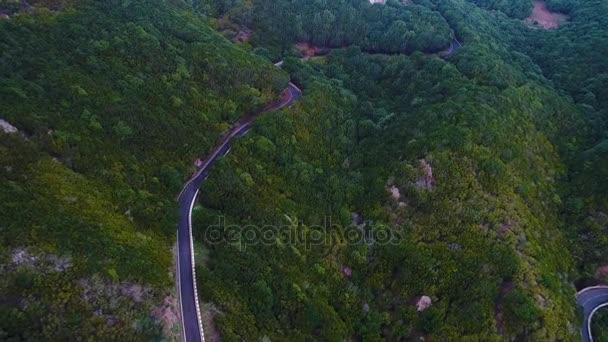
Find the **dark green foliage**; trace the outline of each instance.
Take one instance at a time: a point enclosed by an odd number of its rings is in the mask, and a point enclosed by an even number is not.
[[[170,271],[177,216],[174,198],[188,172],[192,170],[191,162],[207,151],[226,127],[244,113],[253,110],[274,99],[287,83],[287,76],[270,64],[233,46],[185,6],[157,1],[82,1],[55,13],[41,7],[0,22],[0,117],[16,126],[21,132],[10,134],[0,133],[0,211],[1,267],[5,272],[0,283],[0,340],[75,340],[91,336],[116,340],[155,340],[161,335],[158,317],[152,312],[161,306],[173,283]],[[24,264],[13,261],[21,249],[39,261]],[[66,270],[54,270],[52,260],[57,257],[71,260]],[[122,292],[134,286],[144,289],[141,297],[131,297]],[[91,295],[85,295],[87,286],[92,286]]]
[[[164,1],[109,1],[69,3],[58,13],[40,8],[0,22],[0,114],[24,134],[0,134],[1,264],[7,275],[0,280],[0,339],[75,340],[85,336],[125,340],[154,340],[165,334],[153,313],[170,289],[171,251],[176,220],[174,198],[195,159],[205,153],[234,119],[271,101],[287,83],[287,71],[305,93],[292,108],[261,115],[250,134],[235,140],[230,154],[218,161],[203,187],[194,215],[201,300],[216,307],[214,321],[223,340],[414,340],[424,336],[437,341],[480,340],[578,340],[572,281],[578,276],[577,267],[587,274],[606,261],[607,246],[606,83],[606,6],[600,1],[551,0],[548,6],[571,15],[571,22],[556,31],[534,30],[517,19],[528,15],[531,1],[436,0],[371,4],[364,0],[316,1],[282,0],[165,2]],[[306,62],[288,57],[281,73],[268,60],[293,53],[290,48],[299,40],[336,50]],[[83,295],[93,284],[105,289],[141,283],[148,291],[143,301],[102,291],[93,299]],[[229,35],[246,27],[256,29],[245,52],[211,30],[211,25]],[[455,36],[464,46],[444,60],[428,54],[446,48]],[[40,258],[38,264],[17,263],[13,259],[22,246]],[[205,239],[213,228],[226,232],[254,233],[254,237],[233,234],[218,243]],[[70,257],[68,270],[53,269],[53,255]],[[432,298],[431,307],[418,312],[416,302],[422,295]],[[276,234],[269,242],[261,238],[265,225],[273,225]],[[367,239],[346,240],[347,231]],[[600,329],[606,319],[598,314],[595,329]]]
[[[504,295],[501,314],[504,319],[503,337],[576,340],[566,323],[575,319],[574,295],[567,280],[573,264],[560,228],[557,182],[565,173],[556,147],[566,146],[577,136],[566,129],[581,124],[580,112],[541,78],[526,75],[538,70],[528,59],[508,50],[505,42],[493,50],[479,41],[472,49],[466,46],[447,62],[417,54],[406,56],[367,55],[356,47],[333,52],[322,59],[304,64],[291,60],[285,66],[304,87],[304,97],[294,109],[265,116],[257,123],[255,132],[236,143],[226,162],[221,162],[204,187],[205,219],[198,221],[203,230],[222,214],[238,229],[247,224],[286,225],[305,232],[331,215],[333,224],[349,225],[349,212],[360,212],[367,221],[369,232],[389,231],[399,237],[396,245],[336,243],[309,249],[287,243],[248,246],[240,251],[233,245],[209,245],[211,261],[201,272],[208,274],[201,296],[222,306],[224,314],[217,322],[223,335],[241,339],[250,335],[274,339],[311,335],[319,339],[344,339],[353,334],[371,339],[410,339],[423,334],[439,340],[476,339],[498,339],[496,301]],[[247,303],[260,301],[254,286],[262,279],[274,292],[273,320],[259,318]],[[462,2],[441,9],[456,16],[460,10],[475,14],[490,27],[494,25],[484,12]],[[432,191],[416,185],[424,172],[421,161],[431,164],[435,181]],[[414,299],[424,294],[433,298],[433,307],[418,313]],[[391,199],[385,187],[391,178],[400,191],[402,205]],[[465,39],[482,39],[465,23],[462,30],[472,32]],[[352,277],[343,275],[342,265],[352,268]],[[296,287],[298,296],[283,291]],[[512,293],[504,284],[516,284]],[[246,276],[233,270],[248,270]],[[244,172],[252,179],[244,182]]]
[[[396,1],[388,1],[386,5],[372,5],[366,0],[312,1],[290,0],[291,1],[254,0],[252,6],[248,3],[240,3],[241,8],[252,11],[248,16],[234,15],[234,6],[229,12],[222,2],[217,3],[216,15],[221,14],[228,15],[230,19],[240,25],[251,26],[256,29],[254,42],[265,44],[278,45],[283,48],[287,48],[299,41],[309,42],[317,46],[337,48],[356,44],[366,51],[389,53],[412,52],[417,50],[431,52],[438,51],[448,47],[452,39],[452,32],[443,18],[438,14],[422,6],[412,4],[406,5]]]
[[[608,341],[608,330],[605,329],[608,327],[608,310],[604,309],[599,309],[601,310],[597,311],[593,317],[592,324],[592,332],[594,341],[603,342]]]
[[[567,24],[555,31],[531,30],[522,34],[522,28],[506,28],[511,31],[513,46],[529,55],[556,87],[569,94],[575,101],[583,113],[587,124],[585,129],[576,129],[581,133],[576,141],[569,142],[565,147],[573,152],[568,155],[570,170],[568,182],[563,185],[566,201],[565,213],[568,229],[580,267],[589,275],[593,275],[597,267],[608,262],[605,214],[608,210],[608,167],[606,163],[607,149],[606,139],[608,112],[607,73],[608,67],[606,55],[608,51],[608,23],[607,19],[608,5],[602,1],[548,1],[548,6],[553,9],[567,13],[570,17]]]
[[[532,1],[530,0],[470,0],[481,7],[490,10],[497,10],[502,12],[512,17],[522,19],[526,17],[530,14],[532,7]]]

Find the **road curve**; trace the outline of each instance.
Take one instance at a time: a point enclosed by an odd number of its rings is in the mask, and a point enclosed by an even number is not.
[[[576,294],[576,299],[579,305],[583,308],[584,318],[583,324],[581,331],[582,338],[584,342],[592,342],[593,340],[591,333],[591,320],[596,311],[603,307],[608,307],[608,286],[594,286],[583,289]]]
[[[257,114],[275,110],[291,105],[301,94],[301,90],[291,82],[284,91],[280,99],[267,105],[260,112],[246,114],[233,125],[224,135],[208,156],[204,158],[200,167],[186,183],[178,196],[179,210],[179,219],[177,229],[177,284],[179,293],[182,321],[182,337],[185,342],[193,342],[204,341],[204,337],[197,291],[194,258],[191,217],[192,210],[200,187],[206,178],[210,168],[218,158],[222,156],[228,151],[230,142],[234,137],[244,134],[250,127]]]
[[[454,54],[461,48],[462,48],[462,44],[460,43],[456,37],[454,37],[454,38],[450,44],[449,48],[446,50],[444,52],[443,58],[448,58],[452,56]]]

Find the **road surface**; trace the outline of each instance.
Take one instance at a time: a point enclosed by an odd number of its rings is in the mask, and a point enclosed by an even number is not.
[[[180,301],[182,321],[182,337],[185,342],[193,342],[204,341],[204,337],[197,292],[195,274],[191,217],[192,210],[200,187],[207,176],[210,168],[216,160],[228,152],[230,142],[235,136],[239,136],[246,132],[250,127],[257,114],[264,112],[276,110],[286,106],[290,106],[301,94],[301,90],[290,82],[288,86],[284,91],[280,99],[267,105],[259,112],[246,114],[232,126],[208,156],[204,158],[200,167],[197,171],[186,183],[178,197],[179,209],[179,218],[177,230],[177,283]]]
[[[448,58],[450,57],[459,50],[462,46],[463,45],[459,42],[457,38],[454,38],[451,43],[449,48],[443,53],[443,58]]]
[[[593,341],[591,334],[591,320],[596,311],[603,307],[607,307],[603,310],[608,310],[608,286],[594,286],[583,289],[576,294],[576,299],[579,305],[583,308],[584,318],[583,324],[581,331],[582,338],[584,342],[589,342]]]

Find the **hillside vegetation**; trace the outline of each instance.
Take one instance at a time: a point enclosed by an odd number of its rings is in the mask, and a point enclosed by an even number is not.
[[[132,340],[172,339],[179,335],[173,294],[172,253],[177,219],[175,199],[196,158],[204,155],[233,121],[275,99],[291,78],[304,92],[292,107],[258,117],[250,134],[234,139],[230,154],[218,160],[204,184],[193,217],[198,285],[207,333],[227,341],[250,340],[473,340],[578,341],[581,318],[575,300],[575,284],[601,281],[597,268],[608,263],[607,66],[607,7],[604,1],[547,0],[547,8],[569,15],[568,23],[554,30],[533,29],[525,21],[533,1],[431,0],[395,1],[371,5],[367,0],[313,1],[293,0],[91,1],[34,3],[30,10],[2,3],[0,9],[11,17],[0,21],[0,117],[19,131],[0,134],[0,239],[0,270],[0,340],[67,340],[89,338]],[[326,55],[300,60],[295,44],[304,42],[325,50]],[[593,331],[605,330],[606,315],[598,315]],[[448,50],[455,38],[463,47]],[[283,71],[271,64],[284,59]]]
[[[239,116],[268,102],[286,85],[287,77],[270,64],[237,48],[216,33],[186,6],[158,1],[83,1],[55,12],[41,7],[0,22],[0,111],[2,118],[17,128],[19,133],[0,134],[0,177],[3,190],[0,196],[1,263],[4,275],[0,282],[0,340],[70,340],[85,336],[125,340],[148,339],[160,334],[160,317],[166,309],[163,304],[173,285],[171,247],[174,241],[177,216],[174,198],[184,178],[193,168],[192,162],[209,149],[224,129]]]
[[[423,335],[440,340],[479,339],[578,340],[578,320],[572,282],[582,275],[576,271],[576,241],[572,241],[565,214],[571,199],[567,182],[577,159],[594,133],[593,121],[578,102],[564,93],[514,41],[535,36],[523,23],[464,1],[419,3],[443,16],[465,45],[446,61],[416,53],[409,56],[368,55],[364,45],[345,48],[303,64],[291,59],[285,68],[304,86],[304,97],[294,109],[260,119],[254,135],[243,138],[204,186],[204,207],[199,210],[200,240],[205,241],[206,230],[216,229],[220,221],[228,233],[255,225],[263,233],[263,224],[304,232],[303,244],[289,244],[282,235],[274,244],[262,244],[243,235],[222,242],[206,241],[210,260],[200,269],[203,299],[217,305],[216,322],[222,335],[230,340],[248,337],[279,339],[286,336],[314,336],[319,339],[340,340],[354,335],[368,339],[411,339]],[[363,218],[358,231],[374,235],[381,231],[397,237],[398,244],[383,244],[373,239],[353,245],[341,239],[344,229],[351,224],[351,213]],[[432,298],[432,307],[418,313],[415,303],[422,295]],[[310,239],[321,226],[325,239],[316,245]],[[252,47],[273,49],[271,44],[253,40]]]

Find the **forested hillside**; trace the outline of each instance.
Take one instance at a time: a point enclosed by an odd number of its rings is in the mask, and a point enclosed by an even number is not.
[[[184,4],[171,4],[160,1],[82,1],[56,11],[38,7],[0,21],[0,117],[19,131],[8,134],[0,133],[1,220],[0,340],[73,340],[89,336],[117,340],[152,339],[162,334],[160,327],[165,324],[165,334],[179,332],[173,313],[172,247],[177,219],[175,197],[185,176],[193,169],[192,161],[207,151],[226,127],[242,114],[270,101],[286,85],[287,77],[270,64],[235,47],[210,28]]]
[[[572,290],[566,282],[572,263],[565,251],[566,244],[558,229],[555,182],[563,167],[545,134],[535,128],[532,116],[550,108],[527,108],[528,101],[540,101],[550,95],[530,84],[502,91],[478,85],[462,76],[453,66],[436,59],[363,57],[358,50],[347,50],[344,56],[332,54],[324,70],[329,77],[341,77],[350,94],[335,82],[331,90],[317,80],[308,80],[304,99],[294,111],[261,119],[256,135],[244,139],[203,189],[208,194],[223,194],[203,200],[207,209],[201,211],[201,228],[217,225],[218,215],[225,216],[225,225],[267,224],[312,232],[327,221],[342,228],[351,224],[351,211],[364,218],[361,230],[373,236],[385,230],[398,237],[394,244],[368,241],[350,245],[340,239],[340,232],[331,230],[321,245],[260,244],[247,239],[209,244],[209,264],[200,270],[203,297],[219,306],[217,319],[222,335],[236,339],[243,336],[270,337],[312,335],[320,339],[340,340],[352,335],[373,339],[407,339],[422,335],[450,340],[462,336],[485,339],[533,335],[540,339],[555,337],[575,340],[567,325],[576,324]],[[416,297],[431,296],[434,305],[421,313],[416,312]],[[484,123],[497,128],[491,136],[479,128]],[[433,182],[420,181],[429,176],[423,165],[431,165]],[[399,190],[394,198],[386,189],[392,186]],[[520,120],[519,129],[510,128],[509,122]],[[340,93],[349,102],[339,106]],[[320,120],[318,111],[332,113]],[[352,276],[344,274],[344,269],[352,269]],[[487,102],[478,108],[480,98]],[[299,69],[296,74],[311,72]],[[536,168],[524,167],[533,162]]]
[[[207,241],[201,292],[215,316],[220,334],[230,339],[312,335],[320,339],[338,340],[357,335],[366,339],[410,339],[421,335],[448,341],[466,337],[485,340],[506,338],[578,340],[578,322],[572,282],[585,275],[576,272],[577,241],[569,240],[568,209],[572,200],[568,182],[576,161],[597,130],[593,116],[546,75],[534,55],[515,42],[553,33],[532,30],[521,21],[488,11],[465,1],[419,2],[442,16],[465,45],[446,61],[416,53],[409,56],[369,55],[365,45],[333,51],[328,57],[317,58],[305,63],[291,61],[286,67],[304,87],[304,98],[295,109],[260,120],[255,135],[243,139],[202,190],[210,194],[199,213],[200,239],[205,241],[205,229],[216,229],[222,216],[225,229],[270,223],[289,231],[301,229],[310,240],[314,231],[323,226],[326,238],[320,246],[290,245],[281,240],[260,246],[241,236],[229,241]],[[384,245],[372,240],[356,245],[343,242],[335,229],[325,232],[327,219],[342,229],[351,224],[351,216],[358,218],[359,231],[374,234],[381,230],[399,238],[397,244]],[[415,301],[426,295],[432,300],[432,307],[418,313]],[[272,43],[251,38],[252,47],[272,49]]]
[[[567,209],[569,230],[576,241],[577,255],[586,271],[592,274],[597,267],[608,260],[608,235],[606,231],[607,223],[605,214],[608,209],[608,142],[607,134],[608,106],[608,60],[606,56],[608,52],[608,22],[606,16],[608,12],[608,3],[600,1],[587,1],[583,2],[567,1],[560,2],[552,1],[550,5],[568,11],[573,22],[557,32],[545,33],[537,32],[525,41],[517,41],[517,46],[530,55],[557,87],[570,94],[580,106],[591,123],[589,134],[585,135],[578,152],[572,159],[571,177],[567,186],[569,197]]]
[[[372,5],[366,0],[195,0],[190,2],[154,0],[31,1],[32,7],[2,1],[0,25],[0,174],[0,271],[0,340],[73,340],[91,338],[130,340],[177,339],[179,334],[172,273],[177,216],[175,198],[198,157],[203,156],[239,116],[255,111],[276,98],[290,79],[304,91],[292,107],[259,116],[249,134],[234,139],[229,154],[218,160],[203,184],[193,217],[198,288],[207,339],[268,341],[297,340],[578,341],[582,322],[575,300],[576,287],[608,282],[608,166],[607,103],[608,5],[602,0],[546,0],[547,8],[568,18],[557,27],[546,31],[529,19],[533,1],[435,0],[392,0]],[[594,320],[594,337],[605,340],[606,313]],[[314,51],[302,59],[300,43]],[[281,71],[271,63],[285,60]]]
[[[522,19],[528,16],[532,8],[532,2],[529,0],[501,0],[497,1],[493,0],[470,0],[482,8],[489,10],[497,10],[502,12],[512,17]]]
[[[287,1],[260,0],[252,2],[216,1],[207,1],[209,13],[215,16],[222,16],[224,21],[228,20],[232,25],[256,27],[253,39],[268,48],[287,48],[299,41],[308,42],[321,47],[342,47],[354,44],[369,52],[398,53],[418,51],[434,52],[448,47],[453,35],[445,20],[437,13],[418,5],[403,6],[400,2],[390,1],[385,5],[372,5],[366,0],[314,1],[303,1],[299,0]]]

